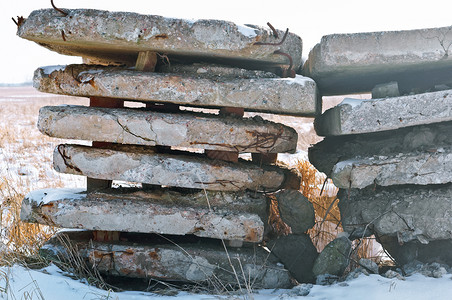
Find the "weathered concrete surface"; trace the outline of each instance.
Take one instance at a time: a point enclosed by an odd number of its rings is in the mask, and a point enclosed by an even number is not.
[[[284,265],[286,269],[288,269],[296,280],[301,283],[304,282],[314,282],[314,277],[312,271],[313,264],[318,255],[317,251],[308,235],[304,234],[297,235],[295,234],[291,234],[286,236],[282,236],[275,240],[271,240],[267,242],[267,246],[273,255],[279,258]]]
[[[352,238],[356,238],[369,235],[374,232],[379,236],[389,236],[396,237],[400,243],[417,240],[425,244],[435,240],[452,239],[452,184],[417,186],[413,185],[386,187],[368,188],[360,190],[354,189],[349,190],[341,189],[338,195],[340,200],[339,205],[344,230],[351,233]]]
[[[315,277],[326,274],[340,276],[342,276],[345,270],[349,263],[349,258],[351,246],[351,241],[347,237],[343,236],[333,240],[324,248],[315,261],[313,268],[313,273]]]
[[[452,146],[452,122],[445,122],[434,124],[410,127],[394,130],[390,132],[380,132],[364,134],[332,137],[326,137],[323,141],[318,143],[309,149],[309,160],[318,170],[327,174],[331,174],[332,169],[339,161],[352,160],[358,157],[372,157],[376,154],[380,156],[396,156],[400,153],[414,153],[418,152],[431,153],[436,153]]]
[[[150,146],[159,145],[239,152],[275,153],[282,152],[294,153],[296,149],[298,136],[296,131],[290,127],[256,118],[252,119],[243,119],[198,113],[163,113],[137,109],[119,109],[99,108],[80,106],[47,106],[40,109],[38,127],[41,132],[52,137],[129,144],[146,145]]]
[[[289,59],[282,55],[274,54],[275,50],[280,50],[291,55],[295,70],[302,64],[302,39],[296,35],[289,32],[284,43],[276,47],[272,45],[260,45],[255,43],[277,43],[281,41],[285,31],[277,30],[279,37],[274,37],[273,32],[268,28],[252,25],[238,25],[231,22],[218,20],[189,20],[169,18],[152,15],[141,15],[136,13],[78,9],[64,9],[67,17],[53,9],[34,10],[18,29],[18,36],[33,41],[44,47],[62,54],[79,56],[102,61],[135,64],[138,52],[145,51],[152,51],[167,54],[170,60],[176,59],[180,56],[195,60],[208,59],[215,61],[229,62],[238,65],[289,65]]]
[[[141,234],[122,234],[121,238],[127,241],[120,241],[113,243],[91,241],[92,231],[59,233],[45,244],[40,250],[40,254],[56,262],[67,262],[71,250],[62,245],[62,241],[68,244],[68,239],[73,249],[78,249],[77,253],[87,264],[88,268],[93,268],[104,275],[112,275],[136,278],[147,278],[194,283],[237,287],[239,283],[242,286],[252,283],[254,288],[287,288],[291,286],[289,273],[278,265],[277,261],[268,256],[267,252],[259,247],[245,248],[231,248],[226,252],[220,241],[199,239],[188,241],[171,237],[165,239],[161,237]]]
[[[321,42],[315,46],[309,54],[309,58],[303,67],[303,74],[314,79],[317,83],[322,94],[326,95],[347,94],[371,91],[375,85],[392,81],[397,81],[402,95],[411,91],[418,92],[427,91],[436,85],[445,84],[452,88],[450,73],[452,69],[452,62],[450,45],[452,41],[452,27],[436,28],[404,31],[340,34],[329,35],[322,37]]]
[[[213,79],[169,73],[142,72],[118,67],[107,67],[87,65],[70,65],[65,67],[57,66],[38,68],[35,72],[33,86],[42,92],[87,97],[92,96],[124,99],[147,102],[158,102],[171,103],[189,106],[214,108],[223,107],[241,107],[248,111],[255,111],[307,116],[313,116],[321,111],[321,104],[318,96],[315,82],[309,78],[298,75],[294,78],[265,78],[251,79],[239,78]]]
[[[448,265],[452,265],[452,251],[449,250],[452,248],[452,239],[439,240],[433,241],[427,244],[423,244],[418,241],[412,241],[400,244],[397,237],[389,236],[381,236],[379,241],[385,249],[389,252],[392,257],[396,259],[397,263],[402,265],[418,261],[425,263],[444,263]]]
[[[294,172],[275,166],[265,166],[259,167],[249,162],[231,163],[211,160],[193,155],[158,154],[143,150],[138,147],[133,148],[127,147],[116,147],[120,150],[94,148],[76,145],[60,145],[55,148],[53,163],[55,170],[59,172],[87,176],[92,178],[103,179],[120,180],[158,185],[225,191],[253,190],[258,191],[274,191],[283,188],[295,188],[299,187],[300,180]]]
[[[338,135],[357,134],[398,129],[398,128],[450,121],[452,120],[452,90],[443,91],[398,97],[379,99],[366,100],[356,99],[346,99],[339,105],[330,109],[325,112],[315,120],[315,129],[318,135],[325,136]]]
[[[276,194],[280,216],[283,222],[290,226],[293,234],[303,234],[309,229],[313,227],[315,222],[315,214],[314,209],[312,204],[302,193],[297,190],[285,190]]]
[[[342,188],[363,188],[370,185],[388,186],[392,185],[413,184],[423,185],[432,184],[440,184],[452,182],[452,148],[442,148],[429,152],[401,153],[391,156],[384,156],[378,155],[367,158],[357,158],[338,162],[332,169],[331,178],[336,186]]]
[[[178,235],[193,234],[197,236],[229,240],[237,240],[249,242],[261,242],[263,238],[264,228],[267,219],[265,195],[260,194],[252,195],[248,193],[199,192],[194,194],[184,194],[166,190],[147,191],[110,189],[102,192],[88,193],[77,193],[79,190],[63,189],[46,189],[32,192],[27,195],[22,202],[21,215],[21,221],[31,222],[67,228],[76,228],[94,230],[169,234]],[[221,206],[215,205],[219,198],[223,198]]]

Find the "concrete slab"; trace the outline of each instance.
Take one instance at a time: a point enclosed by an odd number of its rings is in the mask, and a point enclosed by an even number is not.
[[[241,119],[230,116],[221,117],[217,115],[185,112],[175,113],[163,113],[141,109],[116,109],[79,106],[48,106],[40,108],[38,127],[41,132],[52,137],[116,143],[153,146],[158,145],[238,152],[270,153],[287,152],[294,153],[296,149],[298,136],[296,131],[290,127],[256,118]]]
[[[284,188],[298,189],[301,180],[296,173],[289,170],[275,166],[265,166],[259,167],[249,162],[232,163],[220,161],[215,161],[194,155],[157,154],[139,147],[117,146],[117,150],[94,148],[76,145],[58,145],[54,152],[54,168],[59,172],[87,176],[92,178],[130,181],[158,185],[224,191],[254,190],[271,192]]]
[[[57,66],[38,68],[35,72],[33,86],[42,92],[87,97],[92,96],[123,99],[147,102],[156,102],[171,103],[189,106],[214,108],[227,107],[241,107],[248,111],[255,111],[305,116],[313,116],[321,111],[321,102],[318,96],[315,82],[311,79],[298,75],[294,78],[221,78],[213,79],[206,75],[191,76],[172,73],[163,73],[143,72],[117,67],[107,67],[88,65],[70,65],[65,67]]]
[[[452,50],[450,46],[452,42],[452,26],[448,27],[401,31],[390,31],[347,34],[335,34],[322,37],[321,42],[312,49],[306,62],[303,67],[302,74],[312,78],[317,82],[319,89],[323,95],[341,95],[364,92],[370,92],[375,85],[397,80],[401,94],[431,90],[436,85],[445,84],[452,88],[452,79],[449,75],[452,71]]]
[[[435,152],[413,153],[402,153],[392,156],[382,156],[377,155],[367,158],[357,158],[338,162],[333,168],[331,178],[336,186],[342,188],[363,188],[372,185],[389,186],[393,185],[414,184],[422,185],[433,184],[442,184],[452,182],[452,149],[448,148],[447,149],[441,148]]]
[[[22,203],[21,212],[21,221],[30,222],[67,228],[75,228],[93,230],[150,233],[181,235],[191,234],[202,237],[230,240],[237,240],[256,243],[262,241],[267,217],[266,209],[267,203],[265,195],[261,194],[242,192],[238,193],[208,192],[203,191],[186,194],[163,189],[145,191],[134,189],[111,189],[100,192],[87,193],[78,189],[46,189],[34,191],[26,195]]]
[[[187,20],[125,12],[113,12],[85,9],[63,9],[68,16],[51,9],[33,11],[19,28],[17,34],[21,37],[35,42],[51,50],[62,54],[80,56],[99,61],[135,64],[138,52],[147,51],[153,51],[168,55],[170,61],[180,59],[221,61],[236,65],[253,66],[289,64],[289,58],[273,53],[278,49],[292,56],[294,68],[298,69],[302,62],[302,39],[296,35],[289,33],[281,45],[265,45],[265,43],[279,43],[284,35],[285,31],[277,30],[279,36],[277,39],[269,28],[252,25],[239,25],[231,22],[218,20]]]
[[[340,161],[352,160],[357,157],[360,158],[372,157],[376,155],[391,157],[396,156],[400,153],[435,153],[451,147],[452,143],[452,121],[434,124],[417,126],[402,128],[389,132],[379,132],[355,135],[339,136],[326,137],[324,140],[309,148],[309,161],[320,171],[330,175],[334,166]]]
[[[259,247],[230,248],[226,250],[219,240],[203,239],[179,239],[170,236],[166,237],[140,234],[121,234],[122,241],[113,243],[92,241],[92,232],[87,231],[79,232],[60,232],[45,244],[40,250],[41,255],[55,262],[67,262],[77,248],[76,255],[80,256],[89,269],[94,269],[103,275],[112,275],[133,278],[141,278],[185,282],[194,284],[209,285],[230,286],[238,288],[239,284],[243,286],[252,284],[254,288],[287,288],[291,286],[289,273],[273,258],[263,249]],[[66,248],[65,244],[71,246]]]
[[[341,189],[338,195],[342,222],[344,230],[352,234],[352,238],[358,238],[372,234],[371,230],[382,236],[395,237],[401,243],[415,240],[423,244],[433,241],[451,239],[452,225],[450,221],[452,217],[451,207],[452,203],[452,184],[439,185],[420,186],[412,185],[385,187],[370,187],[362,190],[354,189]]]
[[[443,91],[413,95],[381,99],[364,100],[358,99],[345,99],[341,104],[326,111],[315,120],[315,129],[318,135],[325,136],[339,135],[358,134],[372,132],[392,130],[405,127],[450,121],[452,120],[452,89]]]

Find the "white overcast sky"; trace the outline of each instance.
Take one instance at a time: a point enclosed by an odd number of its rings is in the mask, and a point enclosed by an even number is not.
[[[144,14],[153,14],[171,17],[195,19],[221,19],[243,24],[253,24],[265,26],[268,21],[279,29],[289,28],[291,32],[298,34],[304,41],[303,56],[307,56],[309,50],[326,34],[426,28],[448,26],[452,25],[452,0],[376,0],[372,1],[360,0],[301,0],[295,1],[269,0],[220,0],[201,1],[193,0],[163,0],[155,1],[125,0],[54,0],[57,6],[63,8],[88,8],[118,11],[132,11]],[[0,0],[0,14],[1,54],[0,83],[17,83],[31,80],[35,69],[40,66],[73,63],[80,63],[80,59],[56,54],[33,43],[16,37],[16,26],[10,17],[22,16],[27,17],[32,10],[51,7],[50,0]]]

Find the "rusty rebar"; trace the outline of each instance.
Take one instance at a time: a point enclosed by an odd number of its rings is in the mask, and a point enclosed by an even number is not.
[[[54,9],[62,14],[63,14],[65,17],[69,14],[63,10],[56,7],[53,1],[54,0],[51,0],[51,4]]]

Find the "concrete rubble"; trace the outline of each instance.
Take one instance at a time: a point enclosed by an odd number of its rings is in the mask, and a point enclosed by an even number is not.
[[[452,258],[448,250],[452,240],[450,224],[451,214],[450,194],[452,178],[452,159],[451,150],[452,140],[451,83],[452,61],[449,56],[449,45],[452,40],[452,27],[405,31],[331,35],[326,37],[311,51],[309,59],[303,68],[303,75],[312,77],[318,85],[321,96],[372,91],[372,99],[346,99],[340,104],[326,111],[315,119],[315,128],[318,135],[326,136],[324,140],[309,149],[309,160],[319,170],[326,173],[341,190],[338,194],[342,225],[351,240],[373,235],[400,265],[417,260],[427,263],[439,261],[451,264]]]
[[[298,136],[295,130],[283,125],[257,119],[242,119],[231,117],[221,117],[214,115],[188,112],[179,114],[130,109],[113,109],[79,106],[48,106],[40,108],[38,127],[41,132],[52,137],[71,139],[94,140],[115,143],[153,146],[158,145],[239,152],[270,153],[295,152]]]
[[[175,73],[144,72],[118,67],[110,67],[86,65],[71,65],[67,66],[52,66],[36,69],[33,86],[41,92],[76,96],[92,96],[125,99],[137,101],[171,103],[188,106],[215,108],[224,107],[240,107],[248,111],[253,111],[286,114],[304,116],[315,116],[321,109],[315,83],[312,79],[298,75],[294,78],[276,78],[272,77],[244,78],[224,78],[220,77],[212,79],[210,75],[197,74],[193,76]]]
[[[288,126],[264,120],[259,116],[243,119],[245,111],[312,117],[321,112],[321,101],[316,84],[312,79],[295,74],[302,64],[302,39],[295,34],[275,29],[269,22],[267,28],[216,20],[186,20],[119,12],[78,9],[52,9],[35,11],[18,25],[18,35],[58,53],[83,57],[83,64],[37,68],[33,86],[42,92],[91,98],[89,107],[77,106],[42,107],[37,127],[43,134],[58,138],[92,141],[92,146],[64,144],[56,147],[53,160],[54,170],[87,177],[87,190],[61,189],[35,190],[26,196],[22,205],[21,217],[24,221],[86,231],[59,233],[42,247],[41,254],[57,262],[74,251],[101,274],[133,278],[147,278],[207,285],[218,284],[234,289],[252,283],[252,288],[286,288],[296,281],[312,281],[312,264],[318,253],[306,233],[314,224],[314,207],[299,191],[301,177],[296,171],[277,163],[277,153],[296,153],[297,132]],[[279,222],[288,228],[289,236],[280,238],[280,243],[289,245],[289,252],[276,245],[274,253],[263,247],[283,233],[272,227],[270,222]],[[113,180],[131,182],[136,188],[113,188]],[[125,101],[141,102],[144,108],[125,108]],[[239,153],[252,154],[250,162],[239,158]],[[304,247],[306,256],[298,258],[299,246]],[[207,109],[219,109],[218,115],[212,111]]]
[[[291,286],[289,273],[272,257],[262,248],[256,247],[230,248],[226,250],[220,241],[196,239],[189,241],[183,241],[174,236],[165,238],[140,234],[122,233],[122,241],[112,242],[98,242],[92,240],[93,233],[89,231],[71,231],[69,232],[60,232],[45,244],[40,250],[41,255],[58,263],[67,263],[75,251],[90,270],[94,267],[102,275],[122,276],[136,278],[177,281],[185,283],[198,284],[217,284],[234,287],[248,285],[253,282],[253,288],[287,288]]]
[[[321,91],[322,95],[342,95],[369,92],[377,85],[397,81],[401,94],[418,93],[435,90],[435,86],[445,85],[452,89],[452,81],[450,74],[452,67],[451,49],[447,46],[452,42],[452,26],[447,27],[400,31],[389,31],[346,34],[333,34],[322,37],[321,42],[314,47],[303,67],[302,74],[315,80]]]

